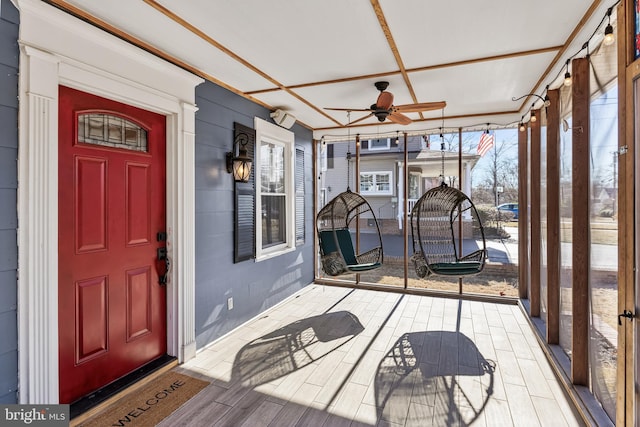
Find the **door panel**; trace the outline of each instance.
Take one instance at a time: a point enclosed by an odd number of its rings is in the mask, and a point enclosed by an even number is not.
[[[148,165],[127,163],[127,170],[126,183],[127,201],[125,215],[127,227],[127,245],[147,244],[151,242],[151,222],[150,224],[152,202],[150,199],[151,192],[150,173]]]
[[[107,165],[106,158],[75,157],[75,169],[76,195],[74,199],[76,221],[75,223],[76,249],[77,253],[106,249],[107,239],[106,207],[107,197],[105,185]]]
[[[153,329],[152,320],[151,304],[149,303],[152,299],[152,288],[150,267],[143,267],[136,269],[127,271],[127,311],[127,341],[130,341],[150,333]]]
[[[103,276],[82,281],[78,281],[76,285],[76,304],[75,308],[76,322],[76,364],[82,363],[92,358],[103,354],[107,351],[108,333],[107,322],[108,318],[107,297],[108,293],[107,286],[107,278]]]
[[[156,259],[158,247],[163,246],[153,236],[165,230],[165,120],[163,116],[65,87],[60,87],[59,126],[59,340],[60,403],[69,403],[131,372],[166,352],[166,289],[160,285]]]

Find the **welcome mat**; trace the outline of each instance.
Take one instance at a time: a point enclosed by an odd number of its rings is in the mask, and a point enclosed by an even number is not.
[[[185,375],[170,371],[163,374],[138,390],[126,395],[110,405],[104,410],[78,425],[84,427],[103,427],[107,426],[132,427],[154,426],[172,413],[184,403],[199,392],[210,383]]]

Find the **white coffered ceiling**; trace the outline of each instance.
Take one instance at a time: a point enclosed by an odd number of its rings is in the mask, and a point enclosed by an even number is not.
[[[578,52],[595,31],[594,44],[601,39],[605,23],[599,26],[607,10],[616,1],[568,0],[517,1],[513,0],[439,1],[425,0],[237,0],[48,0],[51,4],[81,17],[270,109],[283,109],[294,115],[299,123],[314,130],[314,136],[434,130],[443,125],[447,128],[482,128],[491,122],[496,127],[516,124],[527,111],[536,98],[511,99],[532,92],[543,95],[546,86],[557,87],[567,59]],[[373,82],[387,80],[396,105],[444,100],[448,104],[444,110],[406,114],[415,121],[405,127],[388,121],[380,123],[373,115],[346,130],[347,112],[327,111],[324,107],[363,109],[375,103],[378,93]],[[351,112],[351,120],[356,120],[367,113]]]

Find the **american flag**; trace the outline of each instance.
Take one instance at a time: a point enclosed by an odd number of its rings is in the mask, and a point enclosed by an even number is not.
[[[494,142],[495,138],[493,133],[483,132],[478,145],[477,150],[477,155],[483,156],[494,146]]]

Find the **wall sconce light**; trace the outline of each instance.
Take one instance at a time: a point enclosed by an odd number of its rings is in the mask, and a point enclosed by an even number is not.
[[[233,151],[226,153],[226,165],[228,173],[232,173],[236,182],[248,182],[251,173],[252,161],[248,156],[246,146],[250,140],[246,133],[238,133],[234,140]],[[238,147],[238,156],[235,155],[236,147]]]

